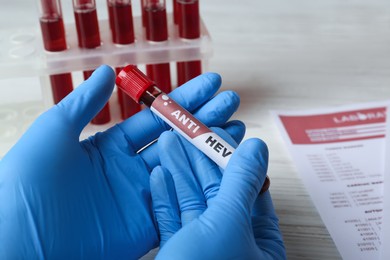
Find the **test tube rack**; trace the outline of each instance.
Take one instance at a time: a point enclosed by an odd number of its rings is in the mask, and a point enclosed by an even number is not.
[[[22,28],[18,30],[2,30],[0,33],[0,41],[2,41],[2,48],[0,51],[0,78],[19,77],[22,70],[24,76],[40,76],[84,70],[93,69],[104,63],[114,67],[129,64],[147,64],[194,60],[207,60],[212,55],[211,39],[206,27],[202,21],[201,26],[201,38],[192,40],[183,40],[178,37],[177,29],[173,23],[171,15],[168,14],[169,41],[163,42],[150,42],[146,41],[144,32],[142,28],[140,17],[134,17],[135,39],[135,43],[127,45],[117,45],[112,43],[108,20],[99,20],[100,33],[102,38],[102,46],[94,49],[82,49],[78,47],[77,40],[77,35],[74,24],[66,24],[65,28],[67,36],[68,48],[66,51],[58,52],[48,52],[44,50],[40,33],[39,28]]]
[[[102,64],[107,64],[113,67],[119,67],[128,64],[148,64],[196,60],[202,60],[203,68],[207,69],[208,61],[213,52],[210,35],[203,21],[201,19],[201,38],[193,40],[183,40],[178,37],[177,27],[173,22],[172,13],[167,13],[169,37],[167,42],[157,43],[146,41],[145,34],[142,24],[142,18],[138,16],[133,17],[135,39],[135,43],[127,45],[117,45],[112,43],[111,35],[108,20],[99,20],[102,47],[94,49],[79,49],[75,24],[71,23],[65,24],[68,49],[61,52],[48,52],[44,50],[41,33],[39,27],[22,28],[15,30],[0,30],[0,40],[2,48],[0,50],[0,80],[5,79],[25,77],[39,77],[41,86],[42,104],[36,104],[27,103],[13,106],[0,104],[0,158],[5,154],[27,128],[36,116],[45,109],[53,105],[49,75],[54,74],[95,69]],[[83,130],[80,140],[98,131],[104,130],[121,120],[119,110],[116,106],[116,95],[112,95],[109,103],[113,103],[112,108],[112,119],[109,124],[99,125],[89,125]]]
[[[16,31],[14,30],[9,31],[5,30],[0,30],[0,41],[2,41],[2,49],[0,49],[0,78],[21,77],[20,71],[23,71],[23,76],[44,76],[61,73],[93,69],[104,63],[114,67],[129,64],[147,64],[195,60],[207,61],[211,57],[212,53],[211,38],[205,24],[201,21],[201,38],[192,40],[183,40],[178,37],[177,29],[172,21],[172,15],[168,13],[168,28],[170,35],[168,41],[164,42],[150,42],[146,41],[140,17],[134,17],[135,43],[127,45],[117,45],[112,43],[108,20],[100,20],[99,25],[102,42],[102,46],[94,49],[82,49],[78,47],[77,39],[77,35],[74,24],[66,24],[65,28],[67,36],[68,50],[60,52],[48,52],[44,50],[40,33],[39,28],[22,28]]]

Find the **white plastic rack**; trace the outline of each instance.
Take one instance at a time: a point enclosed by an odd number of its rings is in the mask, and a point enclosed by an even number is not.
[[[66,36],[68,49],[61,52],[48,52],[44,50],[40,29],[35,26],[30,28],[21,28],[17,30],[0,30],[0,80],[24,77],[39,77],[42,91],[42,100],[38,102],[25,102],[14,104],[0,104],[0,158],[6,153],[38,115],[45,109],[53,105],[49,75],[70,72],[76,72],[95,69],[102,64],[107,64],[113,67],[119,67],[128,64],[136,64],[140,65],[171,62],[172,83],[176,83],[174,63],[178,61],[201,60],[204,71],[207,66],[208,59],[212,56],[212,49],[211,38],[205,24],[201,21],[201,38],[194,40],[183,40],[178,37],[177,26],[174,25],[172,14],[168,12],[168,29],[169,37],[168,41],[160,43],[146,41],[145,34],[142,24],[141,17],[134,17],[135,43],[127,45],[117,45],[112,43],[108,20],[99,20],[100,33],[102,44],[99,48],[91,49],[80,49],[78,45],[76,28],[74,24],[65,24]],[[116,94],[110,99],[111,115],[112,119],[110,123],[103,125],[88,125],[81,136],[83,138],[97,131],[103,130],[120,121],[119,109],[116,100]],[[0,93],[10,87],[0,85]]]

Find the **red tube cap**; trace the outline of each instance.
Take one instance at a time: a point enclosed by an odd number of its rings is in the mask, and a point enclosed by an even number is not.
[[[141,71],[137,67],[133,65],[129,65],[122,69],[119,73],[116,79],[116,83],[119,88],[128,95],[134,100],[138,103],[141,97],[145,92],[148,89],[152,86],[156,85],[154,81],[149,78]]]

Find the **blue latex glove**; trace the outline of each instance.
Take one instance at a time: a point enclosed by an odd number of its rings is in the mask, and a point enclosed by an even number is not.
[[[151,169],[159,162],[156,145],[152,145],[141,153],[135,153],[158,136],[169,127],[147,109],[102,133],[98,133],[85,141],[79,141],[80,132],[108,100],[113,90],[115,75],[110,67],[102,66],[94,72],[92,76],[57,105],[40,116],[0,163],[0,259],[32,259],[39,258],[64,259],[139,258],[158,244],[158,237],[152,213],[149,178]],[[213,97],[220,86],[221,80],[217,74],[209,73],[198,77],[175,90],[171,95],[180,104],[194,113],[196,117],[209,125],[223,125],[238,107],[239,97],[233,92],[223,92]]]
[[[187,141],[173,133],[163,133],[160,138],[158,144],[160,149],[161,165],[154,169],[151,176],[151,189],[153,201],[153,206],[160,233],[160,250],[156,259],[286,259],[285,250],[281,234],[269,191],[258,195],[265,178],[268,164],[268,151],[266,146],[260,139],[250,139],[241,144],[233,154],[222,176],[221,172],[217,166],[191,145]],[[241,141],[240,127],[234,126],[225,129],[237,142]],[[220,135],[232,144],[233,140],[223,132],[218,131]]]

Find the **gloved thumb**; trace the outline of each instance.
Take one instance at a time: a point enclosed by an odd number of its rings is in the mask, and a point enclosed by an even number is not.
[[[218,196],[219,199],[226,202],[230,206],[240,210],[243,206],[246,212],[250,212],[256,199],[257,198],[265,179],[268,165],[268,149],[265,143],[259,139],[255,138],[246,141],[239,145],[235,152],[233,154],[224,172]]]
[[[111,67],[106,65],[102,65],[94,71],[92,75],[78,87],[61,101],[57,105],[56,110],[64,116],[66,116],[71,127],[72,127],[79,133],[94,117],[104,106],[109,99],[114,88],[115,74]]]

